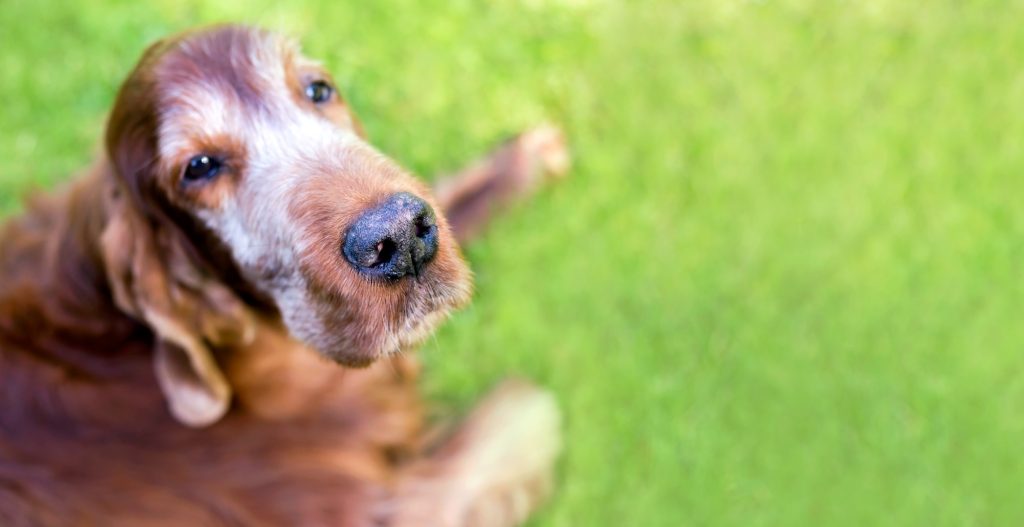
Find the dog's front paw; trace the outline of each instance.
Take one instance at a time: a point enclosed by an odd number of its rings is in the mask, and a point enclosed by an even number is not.
[[[513,143],[521,154],[528,162],[528,167],[520,176],[537,179],[538,177],[559,178],[567,174],[571,166],[571,157],[565,136],[561,129],[554,125],[544,124],[525,132],[513,139]]]
[[[552,487],[554,463],[561,448],[561,417],[552,395],[524,381],[513,380],[504,382],[479,404],[452,437],[430,456],[410,468],[403,480],[392,506],[394,525],[432,525],[448,527],[502,527],[519,525],[546,499]]]

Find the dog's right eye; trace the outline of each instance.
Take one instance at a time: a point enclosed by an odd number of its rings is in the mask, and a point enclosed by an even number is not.
[[[317,80],[310,83],[305,89],[305,94],[310,100],[316,104],[324,103],[330,100],[333,93],[333,89],[331,85],[325,81],[321,80]]]
[[[199,155],[190,159],[184,173],[184,180],[188,182],[192,182],[210,179],[215,176],[220,171],[222,164],[219,159],[206,155]]]

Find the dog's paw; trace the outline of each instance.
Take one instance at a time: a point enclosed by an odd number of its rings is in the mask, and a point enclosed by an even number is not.
[[[520,134],[513,141],[519,149],[522,156],[529,160],[526,176],[550,178],[561,178],[567,174],[571,166],[571,154],[563,131],[557,126],[550,124],[543,124]]]
[[[552,487],[554,463],[561,449],[561,417],[553,396],[524,381],[505,381],[477,406],[452,437],[419,466],[412,469],[403,483],[393,505],[398,521],[394,525],[418,525],[500,527],[519,525],[546,499]]]
[[[561,448],[560,415],[553,396],[523,381],[506,381],[481,403],[466,422],[460,432],[462,444],[456,460],[464,477],[464,489],[473,499],[467,505],[463,525],[481,526],[518,525],[549,495],[552,485],[554,462]]]

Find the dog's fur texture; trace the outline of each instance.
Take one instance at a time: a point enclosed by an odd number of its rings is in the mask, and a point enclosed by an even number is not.
[[[506,382],[485,399],[447,439],[427,445],[416,360],[408,352],[470,294],[470,276],[442,211],[466,217],[453,226],[461,233],[477,232],[491,209],[536,186],[534,174],[564,172],[567,162],[556,130],[544,129],[508,144],[489,160],[447,183],[436,201],[427,188],[369,145],[348,106],[336,95],[318,104],[305,97],[305,85],[329,78],[319,65],[303,57],[291,41],[258,29],[224,26],[174,36],[151,46],[121,88],[108,122],[104,154],[92,169],[58,193],[37,200],[0,230],[0,526],[103,525],[499,526],[520,524],[547,494],[559,442],[559,415],[551,396],[523,382]],[[341,258],[343,230],[363,211],[400,190],[422,197],[438,210],[439,250],[421,275],[389,284],[363,278]],[[184,165],[198,153],[223,157],[224,169],[209,181],[184,180]]]

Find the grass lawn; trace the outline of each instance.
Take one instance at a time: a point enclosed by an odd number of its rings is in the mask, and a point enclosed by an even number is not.
[[[522,373],[555,390],[567,416],[567,444],[557,496],[533,526],[819,525],[1024,525],[1024,227],[1024,6],[1019,2],[774,1],[717,0],[646,2],[591,0],[412,1],[264,2],[3,0],[0,4],[0,208],[16,211],[19,194],[63,180],[92,157],[114,90],[147,42],[198,23],[229,20],[256,22],[300,36],[308,53],[326,61],[379,147],[423,175],[454,169],[507,134],[546,119],[565,124],[578,162],[570,178],[503,218],[486,239],[466,249],[478,276],[476,303],[456,316],[425,349],[428,392],[449,408],[463,408],[506,374]]]

